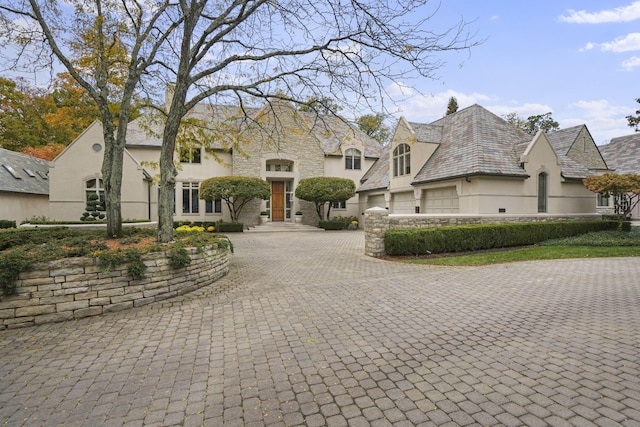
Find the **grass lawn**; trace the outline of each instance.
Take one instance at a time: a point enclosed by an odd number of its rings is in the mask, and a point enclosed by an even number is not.
[[[522,247],[511,249],[507,248],[494,251],[485,251],[468,254],[444,254],[418,258],[398,258],[402,262],[422,264],[453,266],[472,266],[534,260],[607,257],[629,257],[640,256],[640,227],[634,226],[631,232],[610,231],[591,233],[571,238],[551,240],[529,247]]]

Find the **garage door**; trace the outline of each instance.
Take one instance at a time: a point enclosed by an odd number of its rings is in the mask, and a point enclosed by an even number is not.
[[[368,197],[367,202],[367,209],[374,207],[386,208],[386,204],[385,199],[383,194],[380,195],[373,195]]]
[[[392,194],[392,214],[411,214],[415,213],[415,202],[416,204],[414,193],[412,190],[411,192],[397,193]]]
[[[456,187],[446,187],[437,189],[425,190],[424,195],[424,199],[425,213],[459,213],[459,201]]]

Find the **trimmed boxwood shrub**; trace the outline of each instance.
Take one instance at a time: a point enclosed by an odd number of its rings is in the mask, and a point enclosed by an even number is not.
[[[244,227],[243,223],[233,223],[220,222],[216,223],[216,231],[219,232],[243,232]]]
[[[615,230],[619,224],[615,221],[576,221],[574,222],[518,223],[514,224],[494,224],[403,229],[396,229],[388,230],[385,235],[385,251],[387,255],[397,256],[416,255],[470,251],[517,246],[529,245],[550,239],[574,236],[594,231]]]
[[[326,221],[319,221],[319,222],[318,226],[326,230],[341,230],[345,228],[345,227],[342,221],[338,221],[333,219]]]

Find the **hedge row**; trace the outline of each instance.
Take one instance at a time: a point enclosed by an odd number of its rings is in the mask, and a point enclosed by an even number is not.
[[[396,229],[388,230],[385,235],[385,251],[387,255],[396,256],[417,255],[469,251],[528,245],[555,238],[569,237],[595,231],[610,230],[616,229],[620,223],[613,221],[577,221],[570,222],[525,223],[509,224],[494,224],[459,226],[450,226],[407,229]]]

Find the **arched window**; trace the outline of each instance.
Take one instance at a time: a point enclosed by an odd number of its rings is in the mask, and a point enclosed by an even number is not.
[[[411,173],[410,158],[410,149],[409,145],[405,144],[400,144],[394,149],[393,154],[393,176],[400,176],[407,175]]]
[[[345,169],[361,170],[361,152],[356,149],[351,148],[346,150],[345,155]]]
[[[548,175],[543,172],[538,175],[538,213],[547,213],[548,186]]]

